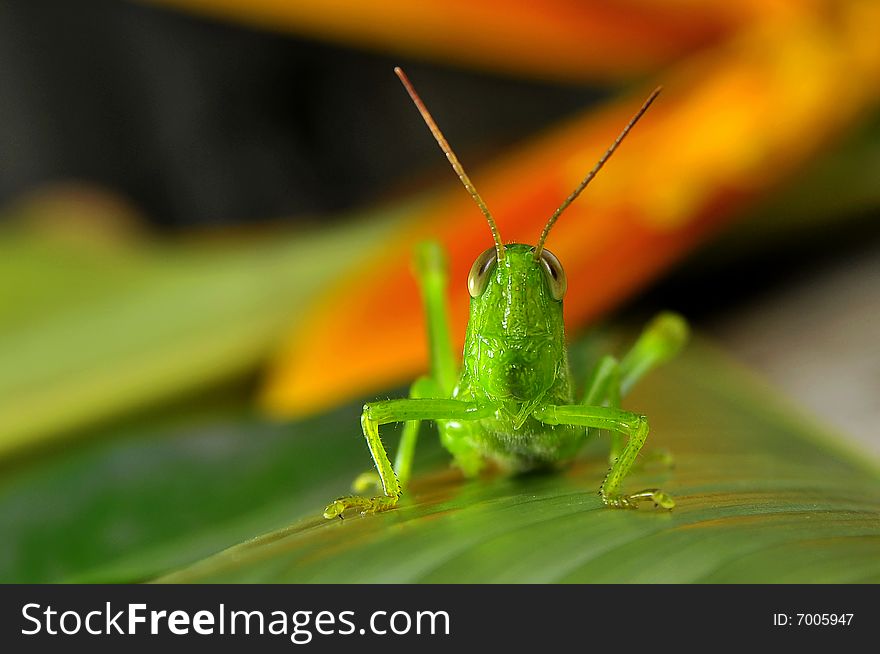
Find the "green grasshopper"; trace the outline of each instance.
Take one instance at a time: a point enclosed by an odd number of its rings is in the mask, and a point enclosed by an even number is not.
[[[687,340],[688,327],[677,314],[662,313],[649,324],[630,351],[619,361],[610,355],[602,358],[594,369],[580,401],[576,401],[564,335],[562,300],[568,284],[560,261],[543,246],[552,227],[561,214],[594,177],[661,91],[655,90],[586,177],[548,220],[535,246],[503,243],[494,219],[404,72],[394,69],[456,173],[485,216],[495,244],[477,257],[469,273],[470,312],[460,372],[452,349],[445,300],[447,277],[444,253],[437,243],[424,243],[416,250],[416,272],[427,315],[431,375],[419,378],[411,387],[409,398],[366,403],[360,422],[378,474],[366,473],[355,480],[354,492],[363,492],[373,485],[383,492],[374,498],[357,495],[337,498],[323,511],[326,518],[342,517],[347,508],[370,514],[394,508],[409,480],[420,422],[432,420],[437,424],[441,441],[465,476],[474,477],[490,462],[510,473],[553,467],[572,461],[588,437],[598,429],[612,432],[611,466],[598,492],[608,507],[633,508],[645,500],[670,510],[675,500],[658,488],[625,494],[620,487],[645,442],[650,427],[645,416],[620,409],[620,398],[649,370],[676,354]],[[378,432],[381,425],[405,422],[395,464],[391,464]]]

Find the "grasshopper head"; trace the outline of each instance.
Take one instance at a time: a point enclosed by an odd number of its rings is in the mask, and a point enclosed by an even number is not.
[[[521,426],[529,409],[543,398],[558,379],[568,386],[567,365],[562,317],[562,298],[566,289],[565,277],[558,259],[544,248],[547,237],[559,217],[587,186],[660,93],[660,88],[655,89],[594,167],[548,219],[535,246],[503,243],[497,224],[431,115],[402,70],[395,67],[395,71],[460,180],[482,212],[491,230],[495,246],[478,257],[471,271],[468,283],[471,297],[471,309],[464,354],[466,373],[487,396],[500,402],[515,418],[514,425]]]
[[[491,398],[520,407],[538,402],[556,381],[565,365],[565,353],[562,300],[566,287],[565,276],[559,261],[546,248],[536,259],[534,247],[520,244],[505,245],[503,258],[499,260],[494,247],[481,254],[474,263],[468,281],[471,298],[471,308],[465,347],[465,363],[469,376]]]

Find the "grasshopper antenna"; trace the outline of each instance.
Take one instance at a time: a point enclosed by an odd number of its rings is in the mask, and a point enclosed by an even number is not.
[[[549,232],[562,213],[580,194],[592,180],[616,150],[628,133],[644,114],[661,92],[663,87],[657,87],[652,93],[618,136],[609,148],[578,186],[553,213],[543,229],[535,249],[534,258],[539,259]]]
[[[394,71],[399,78],[443,152],[457,174],[460,180],[479,207],[488,222],[494,240],[498,260],[503,259],[504,247],[495,221],[488,208],[465,172],[461,164],[426,107],[403,71],[400,67],[395,67]]]

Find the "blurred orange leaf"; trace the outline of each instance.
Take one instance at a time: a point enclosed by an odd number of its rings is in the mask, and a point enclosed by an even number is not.
[[[775,12],[711,51],[687,60],[661,76],[666,91],[583,198],[573,205],[552,233],[547,245],[561,258],[570,279],[565,309],[569,326],[579,325],[617,304],[735,216],[740,209],[804,165],[879,99],[880,83],[880,5],[870,0],[831,4],[822,11]],[[426,352],[420,300],[408,266],[414,242],[427,238],[440,240],[450,253],[453,333],[461,344],[467,312],[466,273],[474,257],[491,244],[488,229],[465,191],[457,186],[437,198],[429,207],[412,215],[408,228],[353,270],[302,317],[268,380],[263,398],[273,413],[294,414],[325,407],[354,394],[400,382],[425,367]],[[497,218],[505,241],[533,243],[546,219],[603,152],[648,91],[597,110],[590,111],[471,176]]]
[[[156,4],[174,6],[278,30],[283,30],[360,47],[443,61],[495,71],[558,79],[618,78],[656,70],[660,65],[715,41],[750,21],[755,12],[768,10],[753,2],[731,3],[720,0],[680,0],[660,3],[650,0],[547,0],[540,2],[497,0],[432,0],[417,2],[406,0],[338,0],[330,2],[323,0],[152,0]],[[783,0],[777,4],[798,6],[804,4],[801,0]]]

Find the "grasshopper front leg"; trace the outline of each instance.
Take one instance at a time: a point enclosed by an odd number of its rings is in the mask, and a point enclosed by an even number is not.
[[[538,410],[533,414],[535,418],[548,425],[566,424],[598,429],[604,429],[623,434],[628,437],[626,445],[614,462],[600,488],[600,494],[604,503],[612,508],[636,508],[638,502],[650,501],[667,509],[673,508],[675,504],[673,499],[666,493],[658,489],[647,489],[627,496],[620,492],[621,483],[631,468],[648,435],[649,427],[646,417],[630,412],[612,408],[581,405],[548,405]]]
[[[394,507],[400,498],[402,489],[379,435],[379,426],[396,422],[434,420],[474,420],[489,417],[494,413],[494,409],[488,406],[482,407],[474,403],[448,399],[399,399],[369,403],[365,405],[361,421],[363,431],[380,479],[383,495],[373,497],[349,496],[336,499],[325,508],[324,517],[329,519],[340,516],[348,509],[359,509],[362,514],[380,512]]]
[[[397,478],[401,491],[407,486],[411,472],[421,422],[417,420],[410,420],[405,423],[394,462],[393,469],[394,473]],[[410,388],[409,399],[417,399],[443,398],[443,394],[432,377],[424,376],[416,380]],[[383,485],[381,479],[374,469],[359,475],[352,484],[352,490],[357,494],[363,493],[370,489],[381,489]]]
[[[688,340],[689,331],[686,321],[676,313],[664,312],[657,315],[646,327],[635,344],[620,362],[610,356],[603,357],[597,365],[587,385],[582,405],[573,406],[547,407],[537,418],[548,424],[573,424],[595,429],[606,429],[612,433],[611,467],[599,491],[605,504],[617,508],[635,508],[638,502],[649,501],[669,510],[675,506],[674,499],[660,489],[649,489],[628,495],[620,494],[621,483],[631,469],[647,437],[649,428],[647,420],[644,416],[620,410],[620,399],[648,372],[676,355]]]

